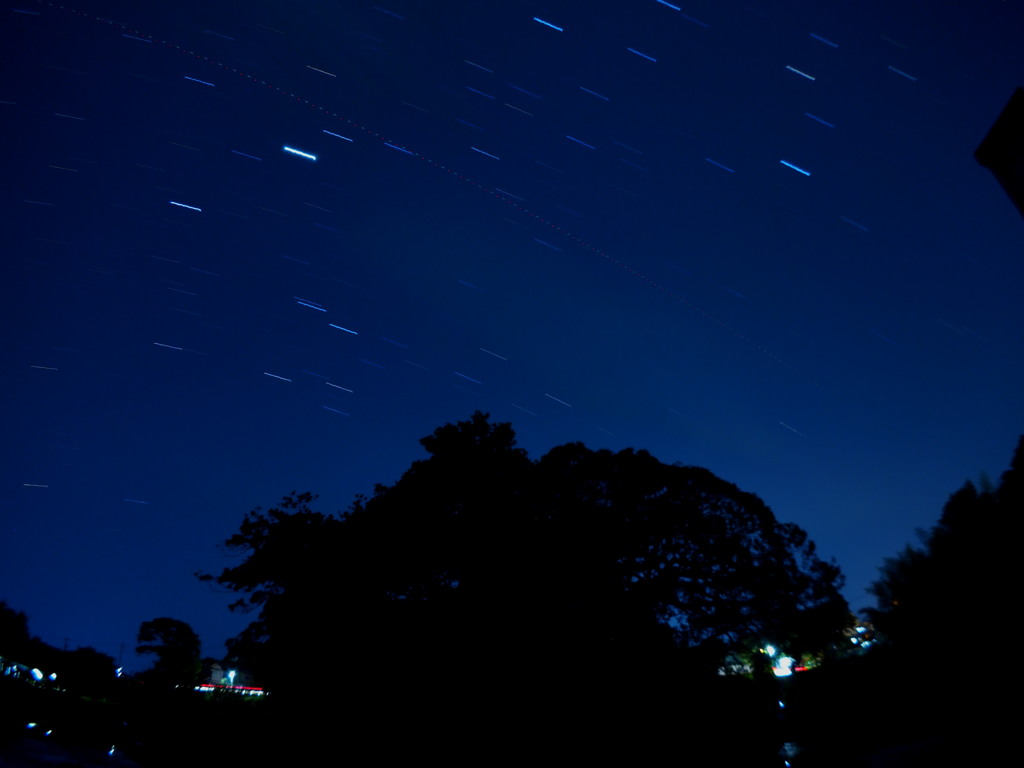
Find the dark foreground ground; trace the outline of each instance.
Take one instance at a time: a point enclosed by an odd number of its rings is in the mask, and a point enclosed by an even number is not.
[[[600,678],[506,684],[504,696],[494,696],[483,680],[474,687],[445,685],[435,678],[401,686],[391,679],[363,689],[307,689],[302,696],[244,699],[230,694],[212,698],[187,690],[158,693],[127,686],[107,699],[88,699],[2,681],[3,728],[0,732],[0,766],[15,768],[43,766],[111,766],[115,768],[222,765],[225,760],[293,764],[372,763],[426,759],[477,765],[506,761],[598,761],[634,764],[723,765],[782,768],[786,758],[794,768],[911,768],[941,765],[996,765],[1011,732],[985,685],[942,682],[949,676],[921,670],[909,673],[894,661],[853,659],[782,681],[755,681],[741,677],[695,680],[668,679],[632,685]]]

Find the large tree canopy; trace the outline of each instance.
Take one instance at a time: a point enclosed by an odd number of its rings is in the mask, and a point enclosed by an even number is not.
[[[338,679],[356,667],[407,671],[424,667],[530,669],[614,663],[664,657],[678,649],[719,652],[746,639],[783,644],[794,651],[815,650],[834,638],[848,616],[838,567],[819,558],[803,529],[778,522],[763,501],[701,468],[665,465],[644,451],[591,451],[578,442],[558,447],[534,462],[517,446],[510,424],[493,424],[479,411],[470,420],[441,427],[421,442],[430,457],[414,463],[394,486],[378,486],[371,498],[358,497],[347,511],[334,517],[309,510],[314,496],[293,494],[275,508],[250,512],[228,544],[246,555],[240,564],[224,569],[215,581],[243,594],[234,607],[259,611],[255,621],[233,647],[265,662],[267,682],[283,684],[289,671],[328,650]]]

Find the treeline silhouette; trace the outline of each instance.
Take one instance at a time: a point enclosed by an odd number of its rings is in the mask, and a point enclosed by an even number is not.
[[[114,659],[90,647],[82,647],[70,650],[55,647],[30,634],[27,614],[0,600],[0,747],[0,765],[21,765],[10,756],[13,749],[25,736],[57,731],[62,743],[72,744],[93,756],[105,755],[110,746],[109,739],[123,736],[122,713],[118,707],[104,703],[116,697],[118,684]]]
[[[222,750],[230,742],[232,755],[255,759],[264,734],[274,733],[274,713],[252,698],[223,691],[203,698],[194,688],[215,660],[199,658],[199,639],[190,626],[179,620],[162,617],[140,623],[137,652],[155,656],[152,667],[132,674],[120,674],[113,658],[88,647],[66,650],[55,648],[29,633],[28,616],[0,600],[0,765],[4,768],[34,768],[43,765],[131,768],[135,766],[201,766],[224,762]]]
[[[204,765],[231,759],[317,764],[339,760],[442,759],[450,763],[589,760],[759,766],[914,766],[980,759],[1008,741],[1010,708],[1002,699],[1007,674],[990,653],[1007,635],[1013,519],[1023,510],[1024,438],[998,486],[967,484],[951,497],[934,529],[884,563],[873,589],[879,604],[869,612],[877,645],[861,653],[834,562],[821,559],[803,529],[777,520],[760,499],[700,468],[665,465],[643,451],[592,451],[577,442],[557,447],[535,461],[516,445],[513,429],[478,412],[466,421],[442,426],[420,441],[429,456],[338,515],[313,511],[314,495],[294,492],[270,510],[253,509],[227,543],[241,558],[219,573],[199,576],[240,594],[234,608],[254,615],[248,629],[229,642],[226,663],[243,670],[272,694],[259,702],[225,694],[203,698],[182,682],[195,680],[199,640],[185,623],[164,617],[140,625],[139,650],[155,653],[157,663],[130,687],[74,694],[141,765]],[[25,614],[0,610],[0,656],[31,648]],[[770,645],[812,668],[781,680],[771,673]]]

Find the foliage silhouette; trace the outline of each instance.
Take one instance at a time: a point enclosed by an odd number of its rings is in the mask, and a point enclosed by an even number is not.
[[[970,637],[958,639],[958,645],[966,652],[983,652],[987,641],[971,641],[996,633],[1005,616],[1011,587],[1015,583],[1014,556],[1015,538],[1008,533],[1012,524],[1024,510],[1024,440],[1023,436],[1019,442],[1009,468],[1002,476],[998,487],[980,490],[970,481],[950,496],[937,523],[930,531],[921,534],[922,543],[919,547],[908,546],[896,556],[888,559],[880,569],[880,577],[869,590],[877,598],[877,607],[868,611],[872,621],[893,649],[937,662],[948,651],[934,639],[940,622],[954,611],[957,623],[972,628]]]
[[[393,486],[377,486],[372,498],[358,497],[343,515],[326,515],[310,510],[314,495],[293,493],[272,510],[252,510],[226,544],[245,555],[241,563],[205,577],[242,594],[234,609],[258,611],[256,619],[230,646],[267,685],[282,693],[338,682],[365,690],[397,685],[404,690],[436,690],[440,677],[451,696],[483,696],[497,687],[559,684],[572,691],[599,665],[605,678],[646,679],[671,664],[714,673],[725,650],[752,636],[797,650],[815,651],[838,635],[848,617],[838,567],[819,558],[803,529],[778,522],[761,500],[701,468],[664,465],[644,451],[592,451],[578,443],[561,446],[534,462],[516,444],[513,429],[478,412],[467,421],[442,426],[420,441],[430,457],[414,463]],[[329,653],[314,676],[295,675],[295,669]]]
[[[0,600],[0,655],[13,662],[40,669],[55,674],[60,688],[70,690],[77,694],[101,696],[109,694],[115,682],[115,663],[113,658],[90,647],[81,647],[70,650],[57,648],[30,634],[27,614],[10,607],[6,602]]]

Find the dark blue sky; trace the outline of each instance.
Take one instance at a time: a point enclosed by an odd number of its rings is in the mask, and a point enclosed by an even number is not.
[[[317,491],[323,511],[340,510],[423,455],[417,439],[480,408],[513,425],[531,456],[576,439],[593,448],[645,448],[664,462],[701,465],[763,498],[782,520],[798,522],[845,570],[852,608],[871,604],[864,591],[882,561],[935,521],[947,496],[967,479],[1001,474],[1024,427],[1024,227],[1018,212],[972,154],[1022,77],[1024,12],[1019,2],[493,2],[214,3],[24,2],[0,22],[4,261],[0,330],[6,410],[0,481],[0,598],[29,614],[31,629],[49,643],[131,649],[139,622],[166,614],[192,623],[212,656],[247,622],[225,609],[230,599],[192,577],[234,563],[220,545],[253,506],[270,506],[291,489]]]

